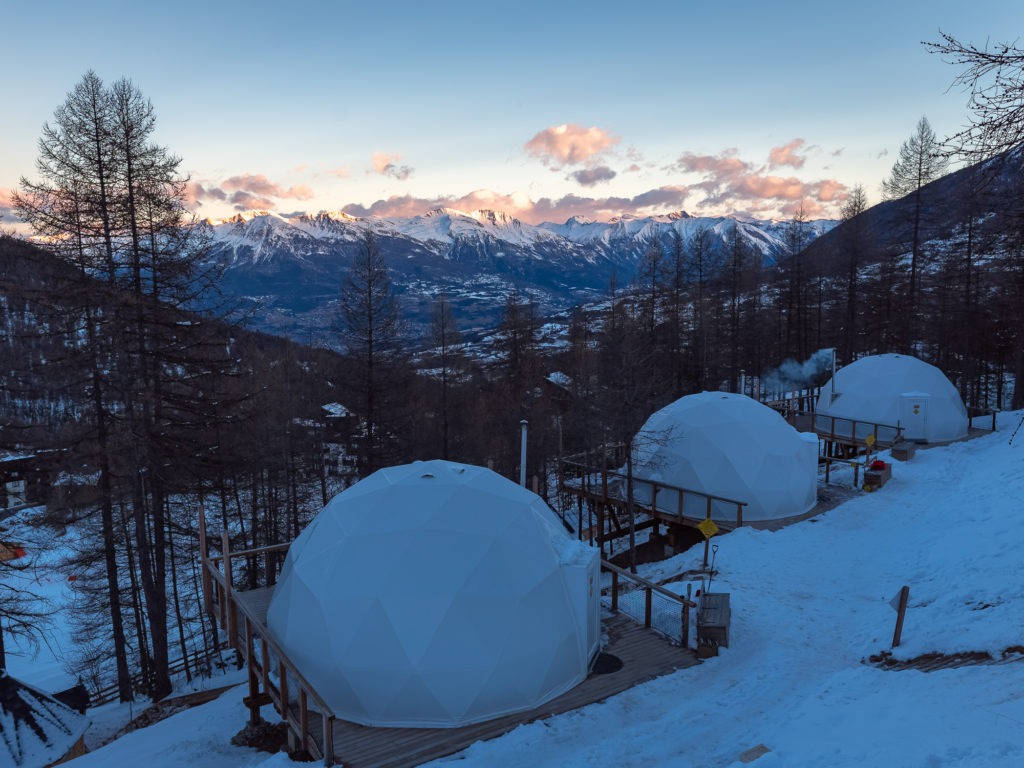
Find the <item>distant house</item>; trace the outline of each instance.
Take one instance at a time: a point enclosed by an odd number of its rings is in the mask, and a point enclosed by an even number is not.
[[[90,723],[88,719],[51,696],[9,676],[5,670],[0,669],[0,758],[4,765],[12,765],[21,768],[42,768],[66,762],[85,753],[84,735]]]

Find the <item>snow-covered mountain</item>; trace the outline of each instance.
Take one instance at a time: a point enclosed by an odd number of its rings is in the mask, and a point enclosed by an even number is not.
[[[227,261],[226,288],[255,302],[254,325],[262,330],[330,344],[337,293],[344,274],[368,231],[372,230],[402,302],[413,336],[425,327],[432,302],[442,290],[450,296],[462,328],[495,326],[506,294],[513,287],[532,296],[545,313],[597,298],[606,290],[613,274],[621,285],[634,278],[640,260],[655,238],[669,251],[677,234],[687,244],[701,227],[709,232],[712,251],[721,251],[737,229],[756,257],[771,265],[784,250],[784,234],[788,222],[692,217],[682,211],[651,217],[624,216],[605,223],[574,216],[563,224],[530,225],[502,212],[487,210],[465,212],[441,207],[418,216],[398,218],[357,218],[339,211],[285,216],[260,210],[202,223],[212,237],[215,253]],[[833,221],[822,220],[806,223],[806,237],[811,240],[835,226]]]

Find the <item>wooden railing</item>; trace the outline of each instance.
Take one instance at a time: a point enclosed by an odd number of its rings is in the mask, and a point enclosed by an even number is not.
[[[227,532],[221,532],[221,556],[208,555],[205,516],[200,509],[200,550],[204,608],[226,631],[228,641],[244,658],[248,669],[250,696],[245,700],[254,722],[258,718],[260,705],[272,702],[281,716],[298,737],[300,748],[330,767],[334,763],[333,732],[335,716],[330,706],[287,657],[283,650],[264,629],[266,617],[256,615],[245,601],[237,599],[233,582],[233,560],[242,557],[251,559],[288,550],[290,543],[232,552]],[[322,746],[310,738],[310,702],[320,714],[322,729]],[[292,710],[291,688],[296,690],[297,708]],[[271,679],[271,666],[276,666],[277,684]],[[260,653],[255,652],[258,640]]]
[[[198,649],[194,654],[178,657],[169,662],[168,672],[172,675],[180,674],[185,671],[187,667],[194,669],[201,669],[204,664],[209,663],[223,650],[228,647],[226,643],[218,643],[216,647],[207,652]],[[97,689],[89,694],[89,707],[96,707],[117,700],[120,694],[119,686],[116,682],[105,687]],[[141,675],[131,677],[131,688],[133,693],[144,690],[144,681]]]
[[[998,409],[982,408],[968,405],[967,410],[969,421],[969,426],[974,428],[974,419],[991,416],[991,432],[998,431],[996,426]]]
[[[866,438],[871,434],[875,447],[889,447],[901,441],[903,429],[900,425],[889,425],[810,412],[792,412],[788,422],[795,428],[802,431],[814,431],[820,438],[836,443],[866,445]]]
[[[646,628],[652,628],[674,639],[674,634],[654,625],[653,599],[655,595],[678,606],[680,619],[680,645],[685,648],[689,647],[688,643],[690,619],[690,609],[696,607],[696,603],[686,598],[638,576],[605,560],[601,560],[601,570],[611,574],[610,600],[610,610],[618,613],[620,604],[620,591],[624,582],[634,585],[628,592],[644,591],[644,608],[643,623]],[[639,621],[639,616],[632,617]]]
[[[643,512],[657,516],[662,519],[682,523],[711,519],[713,506],[735,507],[735,527],[743,527],[743,509],[748,503],[733,499],[666,483],[633,476],[633,503]],[[562,459],[559,473],[560,491],[574,494],[595,502],[621,505],[630,501],[623,496],[609,492],[609,481],[618,479],[627,485],[630,481],[628,474],[601,466],[595,466],[593,457],[589,454],[577,454]],[[637,487],[650,494],[650,500],[636,498]],[[662,502],[659,506],[659,494],[671,500],[674,494],[675,504]]]

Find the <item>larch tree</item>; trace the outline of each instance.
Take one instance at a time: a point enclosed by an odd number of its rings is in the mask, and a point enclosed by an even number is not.
[[[864,262],[867,248],[867,241],[862,214],[868,209],[866,194],[862,184],[857,184],[851,189],[848,197],[843,203],[840,210],[841,219],[846,225],[842,232],[842,237],[839,247],[845,259],[846,308],[841,347],[842,357],[845,364],[849,364],[859,350],[858,335],[860,331],[857,324],[858,312],[858,286],[861,266]]]
[[[899,155],[888,176],[882,183],[883,196],[887,200],[893,200],[912,195],[914,204],[912,225],[911,258],[905,317],[905,349],[911,352],[914,344],[918,298],[918,286],[921,261],[922,188],[945,174],[948,167],[948,160],[942,152],[942,147],[926,117],[922,116],[913,133],[900,147]]]
[[[431,319],[430,336],[437,359],[440,378],[441,457],[447,461],[450,457],[450,429],[453,392],[463,366],[462,337],[451,304],[446,293],[442,292],[435,304]]]
[[[378,244],[372,229],[367,228],[362,242],[342,283],[339,300],[341,318],[340,335],[355,366],[360,414],[365,423],[365,431],[360,441],[359,468],[365,475],[381,467],[384,440],[381,401],[386,382],[387,366],[397,351],[399,340],[399,306]]]

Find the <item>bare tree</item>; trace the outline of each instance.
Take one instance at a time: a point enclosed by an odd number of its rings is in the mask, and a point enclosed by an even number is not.
[[[842,232],[843,236],[839,246],[845,258],[846,302],[846,309],[841,348],[844,362],[849,365],[858,350],[858,288],[860,267],[864,260],[867,247],[864,219],[859,216],[868,209],[866,193],[862,185],[857,183],[851,190],[849,196],[841,205],[841,219],[846,225]]]
[[[962,42],[940,31],[941,41],[923,43],[930,52],[940,55],[949,63],[962,69],[951,85],[969,93],[968,105],[974,114],[970,125],[947,139],[944,144],[947,152],[974,161],[987,159],[1016,148],[1024,141],[1024,50],[1013,43],[1004,42],[980,48],[972,43]]]
[[[349,353],[356,365],[361,414],[365,422],[365,433],[361,442],[360,468],[366,474],[381,467],[384,438],[380,402],[386,375],[385,367],[395,354],[399,339],[399,309],[385,264],[373,231],[367,228],[361,247],[354,257],[349,271],[343,281],[340,294],[341,325],[339,330]]]
[[[882,182],[883,195],[886,200],[895,200],[912,194],[914,205],[910,273],[905,318],[906,339],[905,344],[907,351],[911,351],[915,340],[915,329],[918,306],[918,275],[921,264],[921,252],[922,188],[945,174],[948,167],[948,160],[942,153],[940,144],[926,117],[921,117],[913,133],[901,146],[898,159],[894,164],[888,178]]]
[[[451,405],[453,386],[461,370],[463,361],[461,335],[449,300],[446,293],[442,292],[435,306],[431,322],[431,339],[437,355],[440,373],[441,400],[440,405],[441,419],[442,459],[449,460],[450,437]]]

